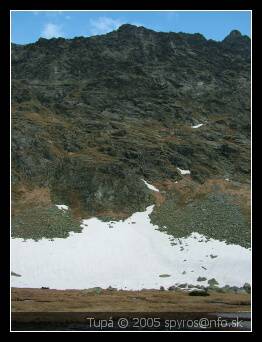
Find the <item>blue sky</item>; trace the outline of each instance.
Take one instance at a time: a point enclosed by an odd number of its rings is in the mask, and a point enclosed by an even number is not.
[[[207,39],[222,40],[232,29],[237,29],[243,34],[251,36],[251,13],[247,11],[169,11],[69,11],[12,11],[11,16],[12,20],[11,35],[12,42],[19,44],[25,44],[34,42],[41,37],[48,38],[57,37],[72,38],[76,36],[90,36],[100,34],[104,34],[116,29],[121,25],[127,23],[152,29],[156,31],[171,32],[202,33]]]

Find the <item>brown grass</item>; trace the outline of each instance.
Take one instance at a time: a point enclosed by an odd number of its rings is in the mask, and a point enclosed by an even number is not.
[[[24,311],[29,312],[35,311],[36,312],[54,311],[73,312],[119,312],[123,311],[130,312],[223,312],[231,312],[250,311],[250,294],[218,293],[210,293],[210,296],[204,297],[196,296],[192,297],[186,293],[182,292],[151,290],[133,291],[116,291],[102,290],[100,294],[94,291],[82,290],[53,290],[18,288],[12,288],[12,312]]]
[[[154,192],[153,195],[154,196],[156,205],[159,206],[163,204],[165,202],[166,198],[163,193],[158,192]]]
[[[44,113],[44,115],[40,115],[39,113],[33,112],[25,112],[24,115],[27,119],[36,123],[43,125],[57,124],[62,125],[67,128],[69,128],[71,125],[63,119],[56,116],[55,115],[54,113]]]
[[[68,155],[71,157],[77,157],[88,156],[88,158],[93,159],[97,162],[112,162],[113,157],[100,151],[99,151],[97,147],[86,147],[86,148],[81,150],[77,152],[68,152]]]
[[[31,188],[31,187],[24,184],[20,184],[17,186],[12,188],[12,197],[13,201],[12,206],[12,215],[16,215],[19,212],[29,207],[40,206],[48,206],[52,204],[51,200],[50,191],[48,188],[43,187],[39,187]]]
[[[153,193],[156,199],[156,203],[160,205],[165,201],[166,197],[163,192],[168,191],[172,191],[177,198],[180,205],[184,206],[191,201],[198,199],[203,198],[210,193],[214,192],[218,192],[226,194],[232,196],[232,202],[239,205],[242,210],[244,215],[248,218],[250,218],[251,206],[251,192],[250,185],[246,184],[238,184],[219,178],[215,178],[207,180],[204,184],[200,184],[192,180],[191,176],[187,176],[178,181],[177,183],[168,179],[161,181],[155,182],[154,185],[162,191],[162,193]]]

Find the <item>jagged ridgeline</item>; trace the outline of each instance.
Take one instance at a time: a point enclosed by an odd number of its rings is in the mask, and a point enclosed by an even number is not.
[[[250,38],[234,30],[221,42],[206,39],[201,34],[171,33],[156,32],[142,27],[123,25],[117,30],[102,36],[49,39],[40,38],[37,42],[25,45],[12,44],[12,182],[14,214],[32,205],[49,206],[59,202],[68,205],[74,210],[90,214],[103,213],[107,215],[113,212],[123,215],[142,209],[153,202],[152,193],[140,179],[161,183],[165,180],[178,181],[182,176],[176,167],[191,170],[192,180],[201,183],[210,178],[226,176],[238,182],[248,183],[250,176]],[[204,124],[200,129],[192,129],[191,125]]]

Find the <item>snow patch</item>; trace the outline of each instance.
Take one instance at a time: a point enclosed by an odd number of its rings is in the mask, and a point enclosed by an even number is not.
[[[70,208],[68,206],[64,205],[56,205],[56,207],[60,210],[67,210]]]
[[[143,179],[142,180],[149,189],[153,191],[159,192],[159,189],[158,189],[154,186],[150,184]]]
[[[196,128],[198,128],[204,125],[202,124],[198,124],[190,127],[194,129]]]
[[[137,290],[164,287],[185,283],[199,286],[198,277],[214,278],[219,282],[219,286],[229,285],[242,286],[246,282],[250,283],[251,275],[251,250],[239,246],[226,244],[225,242],[207,238],[197,233],[193,233],[187,237],[179,239],[160,231],[151,223],[149,215],[153,212],[153,204],[143,212],[137,212],[125,220],[115,221],[113,228],[108,228],[108,223],[95,218],[83,220],[83,229],[81,233],[71,232],[68,238],[56,238],[52,241],[45,239],[38,241],[17,238],[11,239],[11,268],[23,277],[12,277],[12,287],[18,287],[41,288],[41,286],[58,289],[82,289],[94,287],[106,288],[110,286],[120,289]],[[211,253],[218,256],[215,258],[205,257]],[[163,274],[167,274],[171,277],[158,277]],[[207,281],[200,284],[207,285]]]
[[[177,167],[177,168],[180,172],[182,175],[190,174],[191,173],[190,170],[184,170]]]

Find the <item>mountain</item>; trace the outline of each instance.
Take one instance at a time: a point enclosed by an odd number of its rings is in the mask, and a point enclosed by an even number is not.
[[[165,200],[147,188],[141,179],[157,185],[166,192],[165,198],[169,196],[169,190],[179,182],[189,182],[195,189],[214,180],[225,182],[225,178],[235,181],[235,186],[250,187],[250,51],[251,47],[250,38],[234,30],[221,42],[207,39],[200,34],[154,32],[146,28],[125,24],[117,30],[104,35],[88,37],[41,39],[34,43],[25,45],[12,44],[12,172],[13,210],[14,216],[33,207],[61,203],[68,205],[78,217],[94,215],[114,217],[121,217],[144,208],[153,202],[160,203]],[[179,168],[192,171],[186,181]],[[191,128],[200,124],[199,128]]]

